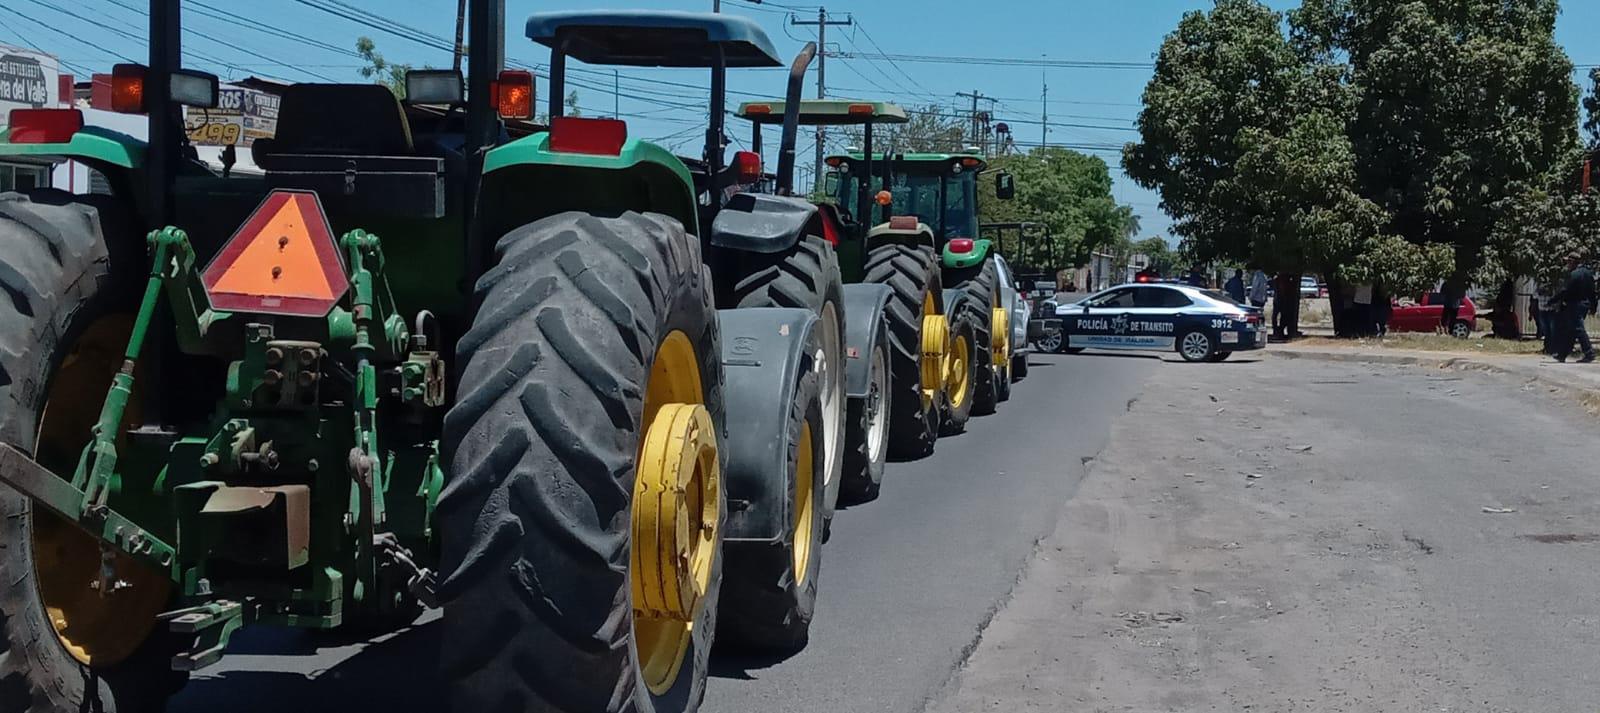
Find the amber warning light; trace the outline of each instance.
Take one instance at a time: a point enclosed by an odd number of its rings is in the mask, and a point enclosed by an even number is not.
[[[279,190],[268,195],[202,273],[202,284],[214,310],[302,317],[325,317],[350,287],[333,235],[315,192]]]

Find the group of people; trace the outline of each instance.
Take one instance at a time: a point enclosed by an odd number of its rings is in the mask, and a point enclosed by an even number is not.
[[[1540,291],[1540,330],[1545,340],[1544,351],[1562,363],[1571,357],[1575,345],[1580,349],[1581,355],[1577,362],[1588,363],[1595,360],[1595,352],[1586,328],[1585,319],[1597,310],[1595,273],[1585,264],[1581,254],[1568,254],[1566,261],[1566,277],[1554,291]]]

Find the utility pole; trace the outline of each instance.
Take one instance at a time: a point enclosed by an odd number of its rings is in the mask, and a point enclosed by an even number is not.
[[[614,113],[613,118],[620,119],[620,75],[618,70],[613,69],[614,79]]]
[[[452,68],[459,73],[465,49],[463,43],[467,4],[467,0],[458,0],[458,11],[456,21],[453,63]]]
[[[1041,83],[1042,87],[1041,108],[1041,147],[1048,146],[1048,132],[1049,128],[1048,115],[1048,85],[1046,79],[1045,69],[1041,66]]]
[[[802,21],[791,15],[790,24],[796,26],[816,26],[818,38],[817,69],[817,99],[826,98],[825,71],[825,61],[828,54],[825,41],[825,34],[827,26],[848,26],[853,24],[853,17],[848,16],[843,20],[829,20],[826,7],[819,7],[817,21]],[[818,125],[816,129],[814,190],[818,190],[823,172],[823,155],[825,139],[824,126]],[[867,160],[871,160],[870,155]]]
[[[956,93],[958,97],[970,98],[972,102],[971,107],[970,122],[972,134],[971,146],[980,146],[984,143],[984,139],[981,128],[978,104],[980,100],[991,99],[976,90],[970,93],[961,92]]]

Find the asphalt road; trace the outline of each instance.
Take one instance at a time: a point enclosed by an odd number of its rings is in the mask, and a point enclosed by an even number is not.
[[[975,646],[981,631],[1005,603],[1038,542],[1049,535],[1085,472],[1084,462],[1105,446],[1112,420],[1125,411],[1149,373],[1168,365],[1148,356],[1046,356],[1034,356],[1031,373],[995,415],[973,419],[966,434],[941,440],[932,458],[889,465],[880,500],[839,512],[824,552],[818,613],[808,648],[787,659],[756,659],[724,653],[715,654],[704,713],[873,712],[921,711],[937,699]],[[434,670],[439,633],[436,614],[409,629],[374,642],[288,631],[248,631],[236,636],[224,662],[196,677],[168,709],[176,713],[316,712],[350,709],[430,710],[443,708]]]
[[[1594,643],[1600,631],[1594,605],[1600,570],[1590,565],[1600,552],[1594,416],[1542,386],[1475,372],[1267,358],[1254,364],[1162,365],[1122,419],[1016,590],[933,713],[1116,711],[1516,712],[1593,710],[1600,695]]]

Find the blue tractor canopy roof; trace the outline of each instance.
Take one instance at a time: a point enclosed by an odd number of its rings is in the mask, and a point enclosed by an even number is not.
[[[727,67],[775,67],[783,65],[771,40],[760,26],[748,18],[735,15],[670,11],[590,10],[535,13],[526,22],[526,34],[529,39],[555,49],[564,49],[566,55],[589,64],[658,67],[713,67],[716,63],[716,49],[722,47]]]

